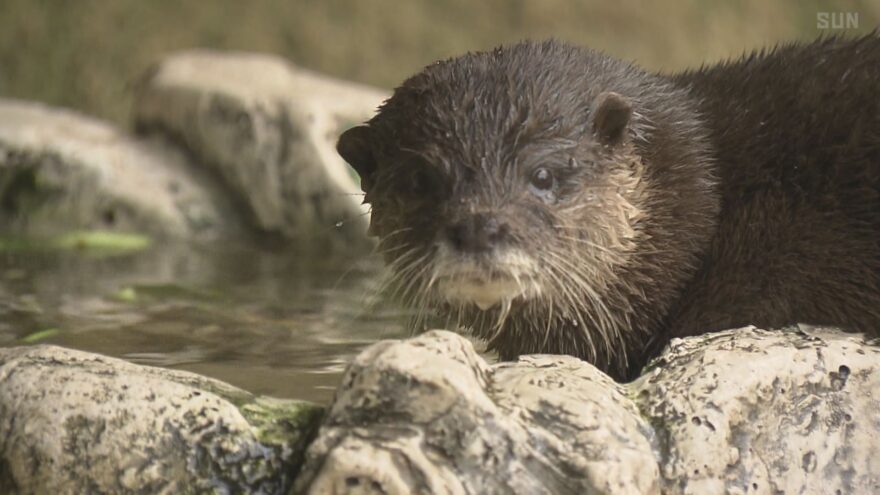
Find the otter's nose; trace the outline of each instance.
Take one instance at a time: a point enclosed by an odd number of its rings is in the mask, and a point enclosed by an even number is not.
[[[457,251],[475,253],[488,251],[506,238],[508,230],[507,226],[496,219],[482,214],[476,214],[456,223],[449,225],[446,230],[447,239]]]

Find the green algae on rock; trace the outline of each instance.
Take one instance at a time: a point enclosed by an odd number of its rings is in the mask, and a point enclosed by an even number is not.
[[[298,401],[261,398],[227,384],[191,373],[136,365],[117,359],[51,346],[37,346],[0,349],[0,493],[30,494],[53,493],[107,493],[130,494],[163,493],[286,493],[298,470],[304,450],[323,412],[321,407]]]

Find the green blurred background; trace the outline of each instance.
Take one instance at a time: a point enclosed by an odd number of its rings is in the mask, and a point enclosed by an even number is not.
[[[856,34],[874,29],[880,18],[880,1],[753,0],[711,1],[690,0],[659,2],[624,0],[265,0],[0,0],[0,96],[38,100],[81,110],[120,123],[126,123],[133,83],[149,66],[171,51],[193,47],[270,52],[285,56],[297,64],[336,76],[390,88],[431,61],[520,39],[555,37],[598,48],[656,70],[674,70],[738,55],[753,48],[793,39],[812,39],[823,34]],[[817,12],[858,13],[858,29],[818,29]]]

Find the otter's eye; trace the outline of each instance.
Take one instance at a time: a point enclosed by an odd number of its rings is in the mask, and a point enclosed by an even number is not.
[[[530,184],[539,191],[548,191],[552,189],[554,185],[554,178],[552,173],[546,168],[542,167],[535,170],[530,178]]]

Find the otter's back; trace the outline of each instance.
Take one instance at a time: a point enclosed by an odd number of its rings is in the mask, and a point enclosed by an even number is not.
[[[874,334],[880,332],[880,99],[877,94],[880,81],[880,38],[876,34],[855,40],[828,39],[805,45],[791,45],[753,54],[740,60],[674,76],[673,80],[697,98],[713,144],[722,197],[722,210],[714,244],[705,258],[704,265],[683,298],[669,325],[672,335],[687,335],[744,324],[781,325],[796,322],[833,324]]]

